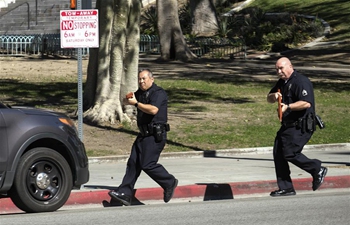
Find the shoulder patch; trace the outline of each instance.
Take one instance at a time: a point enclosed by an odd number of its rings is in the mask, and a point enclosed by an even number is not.
[[[303,97],[304,96],[307,96],[308,94],[306,90],[304,89],[302,92]]]

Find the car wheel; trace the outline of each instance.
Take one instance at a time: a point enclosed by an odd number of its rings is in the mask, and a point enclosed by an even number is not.
[[[71,192],[73,184],[73,180],[71,170],[67,162],[63,156],[54,150],[47,148],[34,148],[23,155],[19,161],[13,185],[9,192],[10,197],[15,205],[20,209],[26,212],[34,213],[35,212],[43,212],[56,211],[65,204]]]

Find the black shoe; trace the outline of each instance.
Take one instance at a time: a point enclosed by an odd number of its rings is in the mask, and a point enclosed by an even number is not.
[[[276,190],[270,193],[270,196],[274,197],[281,196],[287,196],[296,195],[296,193],[294,189],[288,189],[282,190],[278,189],[280,190]]]
[[[322,184],[327,173],[328,169],[326,167],[322,167],[321,165],[320,171],[313,177],[313,183],[312,187],[313,191],[316,191]]]
[[[120,202],[126,206],[130,206],[131,204],[131,197],[122,193],[112,190],[113,191],[109,191],[108,193],[111,198]]]
[[[164,190],[164,198],[163,198],[165,203],[169,202],[173,196],[175,188],[177,187],[178,181],[175,177],[175,179],[173,185],[173,186]]]

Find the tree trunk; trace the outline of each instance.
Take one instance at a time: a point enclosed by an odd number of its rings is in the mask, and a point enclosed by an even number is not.
[[[197,36],[212,36],[216,34],[219,26],[218,25],[218,20],[217,20],[215,7],[212,1],[213,0],[190,0],[190,4],[192,23],[192,34],[196,35]]]
[[[177,0],[156,0],[157,7],[158,21],[158,31],[160,40],[161,52],[160,60],[175,60],[188,61],[193,59],[197,57],[190,51],[187,45],[182,32],[179,21],[178,12],[178,5]]]
[[[126,93],[137,90],[138,86],[137,79],[137,75],[139,51],[139,21],[141,5],[140,0],[97,0],[96,7],[99,11],[99,28],[100,32],[99,49],[90,49],[90,54],[87,74],[87,78],[84,91],[84,117],[85,121],[96,124],[101,124],[108,122],[113,124],[117,120],[122,121],[129,121],[134,114],[135,109],[131,106],[122,106],[122,100]]]

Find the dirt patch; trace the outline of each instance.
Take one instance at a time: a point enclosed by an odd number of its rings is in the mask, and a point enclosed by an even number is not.
[[[241,80],[256,81],[269,79],[271,80],[276,79],[274,68],[275,58],[257,61],[253,60],[240,61],[238,60],[203,60],[193,63],[172,62],[166,63],[161,63],[154,61],[154,58],[145,56],[140,61],[140,67],[145,68],[151,68],[157,79],[162,79],[163,76],[182,77],[188,77],[201,79],[204,77],[226,80]],[[34,57],[0,57],[0,66],[1,70],[0,79],[25,80],[36,82],[43,79],[47,80],[59,78],[77,78],[77,61],[73,59],[42,59]],[[102,155],[124,155],[129,154],[130,149],[135,137],[137,130],[135,125],[131,130],[125,129],[119,125],[109,125],[98,127],[83,124],[83,139],[87,150],[97,152]],[[316,63],[325,67],[329,64],[331,68],[342,67],[350,65],[350,52],[338,50],[317,49],[313,50],[309,50],[292,52],[287,55],[291,58],[293,63],[300,65]],[[187,113],[182,114],[174,113],[169,113],[169,119],[174,127],[184,121],[189,122],[188,117],[194,116],[197,119],[209,119],[213,117],[207,113]],[[332,76],[327,76],[323,75],[318,78],[314,75],[313,79],[321,79],[324,81],[334,82],[334,75],[346,82],[350,79],[349,72],[344,71],[336,72],[332,71]],[[87,60],[83,59],[83,74],[86,74]],[[326,73],[327,69],[321,71],[317,71],[317,74]],[[65,110],[59,107],[56,110],[63,111]],[[315,71],[309,70],[310,74]],[[201,103],[197,103],[199,108]]]

